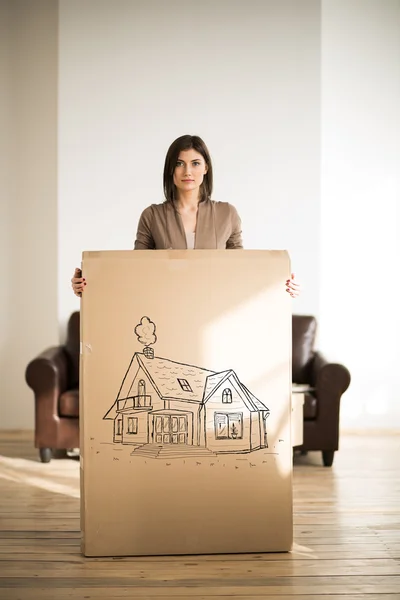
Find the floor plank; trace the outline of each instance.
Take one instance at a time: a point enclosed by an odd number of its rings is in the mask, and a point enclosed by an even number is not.
[[[0,598],[10,600],[54,600],[71,600],[71,598],[78,600],[91,599],[89,600],[123,599],[128,600],[132,598],[136,600],[157,600],[161,598],[185,600],[192,598],[196,600],[216,600],[233,598],[237,600],[251,600],[255,598],[259,600],[263,598],[283,600],[331,600],[398,600],[398,594],[387,593],[375,594],[363,593],[347,594],[327,593],[322,595],[298,594],[294,595],[278,594],[274,591],[270,594],[263,589],[257,590],[250,595],[244,594],[239,590],[233,593],[228,588],[221,593],[214,594],[209,590],[186,590],[172,589],[160,594],[146,593],[142,595],[138,595],[129,588],[110,587],[105,590],[94,588],[75,588],[71,591],[63,588],[37,588],[37,590],[8,588],[1,590],[8,596],[0,596]]]
[[[237,600],[265,599],[290,600],[400,600],[400,436],[344,435],[332,468],[323,468],[319,452],[294,457],[293,489],[294,497],[294,547],[291,553],[170,557],[122,557],[86,558],[82,556],[80,546],[79,497],[79,460],[67,458],[63,453],[46,465],[39,463],[30,432],[0,432],[0,599],[5,600],[156,599],[189,598],[215,600],[226,598]]]

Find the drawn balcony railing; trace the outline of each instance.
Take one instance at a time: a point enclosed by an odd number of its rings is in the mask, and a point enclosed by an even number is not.
[[[138,408],[152,408],[151,399],[151,395],[136,395],[138,396],[129,397],[122,400],[118,400],[118,411],[126,410],[130,410]]]

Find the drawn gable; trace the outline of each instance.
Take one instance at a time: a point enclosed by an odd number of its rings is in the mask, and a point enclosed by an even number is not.
[[[143,406],[150,407],[162,408],[163,406],[159,393],[147,371],[140,360],[138,353],[135,353],[130,363],[121,385],[117,398],[112,406],[103,418],[106,419],[114,419],[122,412]]]
[[[270,414],[268,408],[252,394],[239,380],[235,372],[231,370],[209,377],[206,388],[209,392],[205,399],[201,415],[201,422],[204,428],[204,432],[207,447],[215,452],[241,453],[248,452],[267,446],[267,438],[265,424],[266,417]]]
[[[138,358],[138,353],[135,353],[131,361],[127,371],[122,382],[120,389],[118,393],[117,400],[122,400],[128,398],[132,395],[132,391],[135,379],[141,367]]]
[[[136,409],[145,407],[153,409],[160,409],[164,407],[164,403],[147,370],[140,365],[135,374],[129,388],[129,395],[125,397],[119,397],[118,402],[118,410],[123,411],[129,409]]]
[[[249,413],[252,407],[248,405],[246,396],[243,392],[237,379],[232,370],[217,385],[209,396],[206,402],[207,411],[216,408],[223,408],[231,410],[240,410]]]
[[[223,381],[227,379],[232,372],[231,370],[228,370],[217,373],[213,373],[207,377],[204,391],[203,403],[207,402],[209,397],[211,396],[218,386],[220,386]]]

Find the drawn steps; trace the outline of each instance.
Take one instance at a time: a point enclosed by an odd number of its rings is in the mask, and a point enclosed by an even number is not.
[[[200,457],[211,457],[216,455],[213,452],[204,447],[192,446],[163,446],[155,444],[146,444],[139,447],[132,451],[131,456],[140,456],[150,458],[168,459],[179,458],[187,458],[191,457],[195,458]]]

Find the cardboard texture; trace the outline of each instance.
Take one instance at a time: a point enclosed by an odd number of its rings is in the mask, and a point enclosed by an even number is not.
[[[87,556],[104,556],[273,552],[291,550],[292,542],[291,351],[291,300],[284,287],[290,275],[290,261],[286,251],[218,250],[183,251],[124,251],[84,252],[82,263],[83,275],[88,282],[81,303],[81,371],[80,384],[82,552]]]

